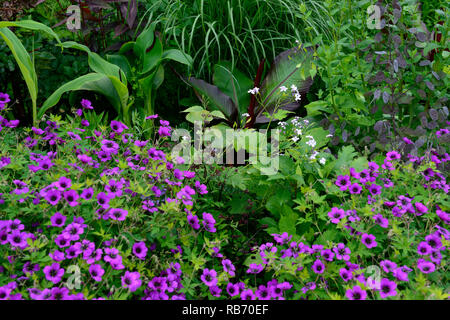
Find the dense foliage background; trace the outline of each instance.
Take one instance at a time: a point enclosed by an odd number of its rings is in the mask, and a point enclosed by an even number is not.
[[[0,4],[0,253],[0,299],[174,299],[449,299],[448,255],[450,241],[448,186],[450,126],[448,105],[449,41],[448,3],[444,1],[256,0],[41,0],[29,1],[11,0]],[[254,161],[255,150],[267,141],[279,169],[273,172],[261,162]],[[189,161],[172,152],[181,145],[192,160],[197,157],[191,140],[202,135],[203,161]],[[210,163],[205,156],[221,156],[226,150],[243,163]],[[236,140],[222,147],[207,139],[232,130]],[[68,26],[79,11],[81,29],[70,30]],[[278,129],[279,137],[263,133],[263,129]],[[71,4],[80,9],[66,13]],[[257,139],[253,144],[245,136]]]

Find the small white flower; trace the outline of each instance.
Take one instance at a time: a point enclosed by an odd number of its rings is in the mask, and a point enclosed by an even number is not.
[[[311,139],[315,140],[314,139],[313,136],[309,135],[307,135],[306,138]]]
[[[254,88],[249,90],[248,93],[255,95],[256,94],[259,92],[259,88],[258,87],[254,87]]]
[[[283,128],[285,128],[287,124],[286,122],[280,122],[277,124]]]
[[[310,160],[314,160],[318,154],[318,153],[319,152],[315,151],[311,154],[310,159]]]
[[[301,95],[298,93],[296,93],[295,96],[295,101],[300,101],[301,99]]]
[[[291,140],[295,142],[296,142],[300,139],[296,136],[294,136]]]
[[[326,159],[325,158],[321,158],[319,161],[320,164],[324,165],[326,163]]]
[[[334,135],[331,134],[329,134],[325,137],[332,137]]]
[[[314,148],[316,145],[316,141],[313,139],[308,141],[307,140],[306,144]]]
[[[302,130],[300,129],[295,129],[296,134],[298,135],[302,135]]]
[[[284,86],[281,86],[280,88],[280,92],[286,92],[288,88]]]
[[[244,113],[243,112],[242,117],[249,117],[250,116],[249,113]]]
[[[296,87],[293,83],[293,85],[291,85],[291,91],[293,92],[297,92],[298,90],[297,85]]]

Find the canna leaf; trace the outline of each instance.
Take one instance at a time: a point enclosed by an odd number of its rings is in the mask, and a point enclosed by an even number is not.
[[[229,121],[233,122],[236,118],[238,110],[235,104],[231,98],[224,93],[216,86],[210,84],[202,80],[194,78],[189,78],[188,82],[193,86],[196,91],[200,94],[202,102],[205,104],[210,111],[219,110],[226,116]]]
[[[291,102],[293,97],[289,94],[287,98],[280,98],[280,87],[283,86],[287,87],[289,92],[292,85],[296,86],[300,95],[304,96],[309,90],[313,82],[313,78],[310,75],[315,73],[310,70],[314,70],[313,57],[313,49],[309,47],[305,49],[296,47],[283,52],[276,57],[262,84],[260,89],[262,102],[257,108],[255,113],[256,117],[256,123],[264,123],[269,122],[268,118],[262,115],[263,112],[273,113],[278,103],[282,109],[293,111],[300,107],[300,102]]]

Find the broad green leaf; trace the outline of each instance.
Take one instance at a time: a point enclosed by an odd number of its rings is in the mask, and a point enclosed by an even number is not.
[[[113,55],[107,55],[106,57],[109,62],[117,66],[124,72],[127,79],[130,79],[132,74],[131,67],[130,63],[126,57],[120,54],[115,54]]]
[[[45,101],[43,105],[40,109],[38,115],[39,119],[50,108],[57,104],[64,93],[72,91],[85,90],[97,92],[104,95],[116,109],[119,113],[121,106],[120,98],[110,78],[103,74],[97,73],[89,73],[89,74],[82,76],[71,81],[63,85],[59,88]]]
[[[155,68],[161,61],[163,52],[163,49],[162,44],[159,38],[156,38],[153,46],[150,51],[145,53],[143,57],[143,63],[141,75],[143,75]]]
[[[72,41],[68,41],[61,44],[62,48],[71,48],[80,50],[85,51],[88,55],[88,63],[90,68],[95,72],[103,74],[108,76],[112,76],[117,78],[127,86],[127,79],[124,72],[122,71],[120,67],[114,64],[109,62],[96,53],[92,52],[89,48],[81,44]]]
[[[331,113],[332,111],[328,109],[328,102],[327,102],[323,100],[318,100],[320,101],[315,101],[308,104],[303,107],[307,110],[307,115],[310,116],[316,116],[321,114],[321,112],[324,112]]]
[[[162,55],[162,59],[164,60],[166,59],[176,61],[183,64],[190,66],[192,66],[193,60],[191,56],[179,50],[175,49],[171,49],[164,51]]]
[[[152,24],[139,35],[133,48],[135,55],[141,58],[141,60],[144,56],[146,52],[147,48],[148,48],[153,44],[155,36],[154,33],[155,28],[155,24],[152,23]]]
[[[45,25],[41,23],[31,20],[25,20],[21,21],[0,21],[0,28],[11,27],[19,27],[32,30],[41,31],[42,31],[53,37],[57,40],[58,43],[60,43],[60,40],[58,36],[52,29]]]
[[[293,211],[289,206],[285,205],[283,207],[283,211],[282,213],[278,224],[280,233],[286,232],[290,235],[295,235],[296,233],[296,223],[298,218],[298,214]]]
[[[14,33],[7,28],[0,28],[0,36],[3,38],[10,49],[20,69],[25,81],[32,100],[37,101],[38,83],[36,72],[30,56],[19,39],[18,39]],[[3,25],[3,20],[0,24]]]
[[[193,112],[200,112],[204,110],[201,106],[194,106],[190,107],[182,111],[183,112],[188,112],[186,113]]]

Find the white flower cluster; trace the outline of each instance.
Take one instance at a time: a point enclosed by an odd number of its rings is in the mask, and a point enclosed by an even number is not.
[[[291,92],[293,93],[295,101],[297,101],[297,102],[301,100],[301,96],[299,92],[298,91],[298,90],[297,86],[293,85],[291,85]]]
[[[248,94],[249,93],[253,95],[257,94],[259,92],[259,88],[258,87],[254,87],[253,89],[248,90]]]
[[[306,143],[308,145],[312,147],[313,148],[315,147],[317,143],[316,142],[314,138],[311,136],[309,135],[305,137],[309,139]]]

